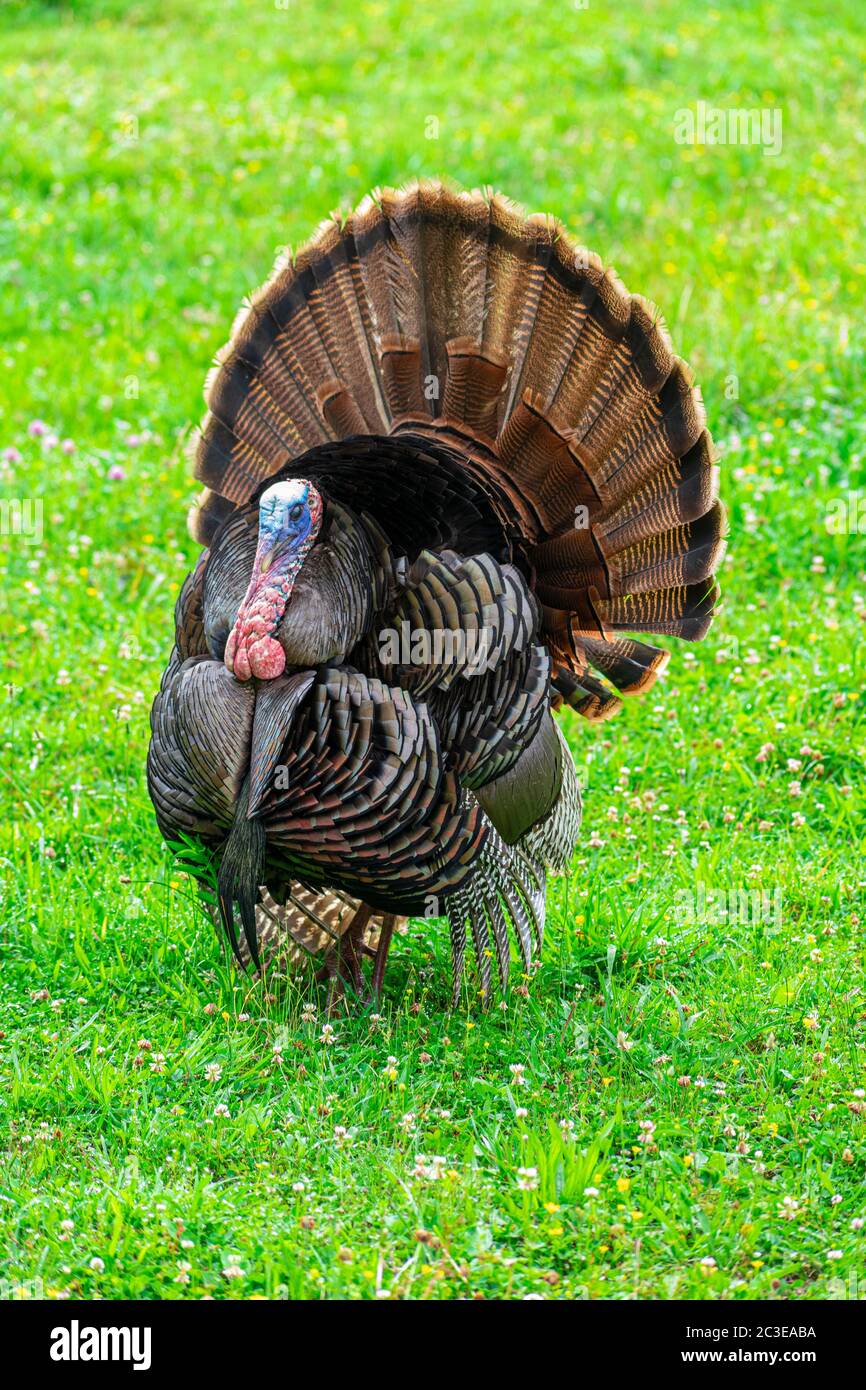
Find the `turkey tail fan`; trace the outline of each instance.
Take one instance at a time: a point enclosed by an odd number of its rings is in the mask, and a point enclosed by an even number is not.
[[[373,193],[353,212],[325,221],[304,249],[279,261],[272,277],[246,304],[207,384],[208,412],[195,450],[195,473],[207,490],[190,519],[195,536],[206,546],[231,512],[255,497],[269,479],[292,471],[336,481],[336,499],[371,514],[388,533],[388,519],[406,511],[407,474],[394,447],[400,440],[417,460],[409,481],[422,501],[430,533],[410,557],[446,533],[453,550],[468,555],[470,518],[495,516],[500,542],[486,548],[521,568],[542,606],[542,638],[552,657],[557,695],[589,719],[607,718],[625,697],[648,689],[665,665],[665,652],[624,634],[657,634],[695,640],[705,634],[719,593],[712,579],[724,549],[725,521],[701,397],[653,305],[628,291],[598,257],[578,246],[552,217],[530,216],[491,190],[459,192],[438,182]],[[459,492],[461,512],[454,522],[452,500]]]

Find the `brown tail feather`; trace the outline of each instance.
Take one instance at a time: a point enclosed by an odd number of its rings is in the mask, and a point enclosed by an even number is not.
[[[676,636],[689,641],[701,640],[708,631],[719,596],[719,590],[715,584],[704,582],[696,585],[598,601],[597,607],[604,621],[612,630],[639,632]]]
[[[671,654],[665,649],[658,648],[627,638],[602,641],[586,637],[584,644],[589,661],[598,670],[624,695],[642,693],[652,685],[668,663]]]

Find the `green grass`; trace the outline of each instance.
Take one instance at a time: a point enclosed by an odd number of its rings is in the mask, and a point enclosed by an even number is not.
[[[19,450],[0,478],[0,496],[43,500],[43,543],[4,537],[0,1025],[3,1275],[32,1293],[145,1297],[251,1296],[817,1298],[863,1291],[864,1215],[864,779],[865,536],[828,532],[826,510],[851,489],[864,491],[864,306],[862,73],[866,28],[850,6],[628,0],[581,10],[526,1],[291,5],[141,0],[141,4],[5,5],[0,12],[0,446]],[[572,720],[566,731],[587,778],[585,828],[570,878],[553,886],[545,957],[527,992],[484,1016],[476,1000],[449,1014],[446,931],[416,923],[395,948],[380,1022],[362,1010],[321,1043],[323,998],[308,986],[267,998],[236,974],[159,841],[144,785],[147,714],[170,644],[172,602],[193,555],[183,517],[192,494],[182,444],[201,411],[201,380],[243,294],[266,275],[278,244],[300,241],[325,213],[381,182],[440,172],[554,212],[661,308],[703,386],[732,520],[723,613],[707,644],[677,656],[658,690],[599,729]],[[784,149],[680,146],[671,138],[675,111],[698,101],[783,111]],[[679,893],[700,885],[781,893],[780,921],[689,923],[674,915]],[[68,456],[27,435],[34,417],[77,446]]]

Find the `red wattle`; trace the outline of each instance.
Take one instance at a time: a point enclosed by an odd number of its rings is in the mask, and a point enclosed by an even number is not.
[[[272,679],[281,674],[285,667],[285,654],[280,644],[272,635],[284,612],[287,596],[285,586],[265,586],[253,594],[252,600],[243,604],[228,640],[225,653],[225,663],[239,681],[245,681],[253,677],[260,679]]]

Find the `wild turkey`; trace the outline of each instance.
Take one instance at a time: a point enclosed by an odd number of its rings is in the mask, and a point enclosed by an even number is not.
[[[511,925],[526,969],[544,930],[545,870],[564,870],[577,839],[581,807],[575,766],[551,709],[565,703],[590,720],[604,719],[654,682],[670,654],[628,633],[702,638],[712,619],[724,524],[702,404],[655,311],[547,217],[526,217],[500,196],[424,185],[373,194],[352,214],[326,222],[296,257],[286,257],[241,313],[205,389],[209,409],[195,451],[195,475],[207,487],[191,516],[191,531],[204,548],[176,606],[176,643],[152,712],[148,782],[163,835],[197,837],[218,854],[219,912],[237,955],[255,962],[286,939],[307,952],[325,951],[324,974],[363,989],[362,957],[377,939],[373,984],[378,990],[395,921],[409,916],[444,914],[450,922],[456,1003],[470,929],[484,998],[489,1000],[493,959],[503,990],[509,975]]]

